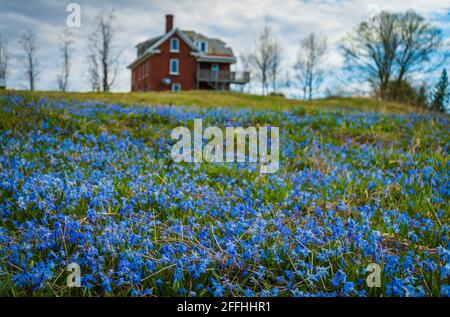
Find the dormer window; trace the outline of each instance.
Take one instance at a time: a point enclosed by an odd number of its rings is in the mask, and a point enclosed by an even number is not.
[[[208,51],[208,43],[205,41],[199,41],[195,44],[198,44],[196,45],[200,52],[205,53]]]
[[[179,52],[179,39],[177,38],[171,38],[170,45],[170,52]]]

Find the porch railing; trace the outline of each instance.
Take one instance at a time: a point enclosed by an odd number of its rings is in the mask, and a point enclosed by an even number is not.
[[[244,84],[249,82],[250,76],[249,72],[241,72],[219,71],[217,72],[206,69],[200,69],[198,73],[197,77],[199,81],[215,82],[222,83],[227,83]]]

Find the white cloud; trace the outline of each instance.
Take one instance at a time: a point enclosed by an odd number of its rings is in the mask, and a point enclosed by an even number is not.
[[[220,0],[201,1],[195,0],[132,0],[90,1],[79,1],[82,9],[82,28],[74,30],[76,51],[71,78],[71,89],[76,90],[89,90],[85,61],[87,41],[91,30],[93,19],[100,10],[115,8],[119,30],[117,45],[121,51],[121,64],[116,91],[128,91],[130,87],[130,72],[126,67],[135,57],[135,46],[138,42],[162,33],[164,29],[164,14],[169,13],[175,14],[175,25],[183,29],[192,29],[209,36],[221,38],[231,46],[236,54],[249,49],[256,33],[266,19],[271,22],[277,35],[285,47],[285,65],[292,65],[296,56],[299,39],[313,31],[327,36],[330,47],[330,54],[327,62],[330,69],[339,67],[343,61],[335,44],[349,31],[369,15],[367,8],[372,3],[377,3],[382,9],[397,11],[413,9],[426,17],[449,33],[449,2],[444,0],[368,0],[364,1],[354,0],[331,1],[327,0],[306,1],[288,0]],[[19,49],[17,42],[20,32],[26,29],[34,30],[39,38],[41,62],[41,73],[38,89],[56,89],[55,80],[58,61],[57,35],[64,27],[66,14],[64,2],[44,0],[28,3],[9,0],[2,0],[5,5],[0,14],[0,31],[9,38],[14,55],[9,82],[13,88],[26,88],[20,65],[17,60]]]

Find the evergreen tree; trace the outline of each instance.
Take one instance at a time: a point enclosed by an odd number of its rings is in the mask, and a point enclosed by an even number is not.
[[[427,92],[427,88],[425,84],[422,84],[418,89],[416,95],[415,105],[421,107],[426,108],[428,107]]]
[[[431,109],[435,111],[441,112],[445,112],[446,110],[446,105],[448,101],[450,92],[449,91],[449,84],[446,69],[444,69],[439,80],[439,81],[436,86],[435,91],[433,95],[433,99],[431,105]]]

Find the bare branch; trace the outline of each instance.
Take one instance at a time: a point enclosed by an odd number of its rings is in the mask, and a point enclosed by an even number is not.
[[[114,46],[114,42],[116,38],[116,29],[114,25],[115,20],[114,11],[111,11],[106,13],[102,13],[97,16],[95,24],[95,28],[90,37],[88,60],[89,68],[89,74],[92,88],[99,91],[100,87],[102,91],[108,92],[114,84],[117,76],[119,64],[118,62],[120,53]]]
[[[71,46],[73,43],[72,36],[71,32],[66,28],[59,37],[59,47],[62,61],[60,67],[60,72],[57,76],[57,82],[59,90],[66,93],[68,86],[68,81],[70,73],[71,56]]]
[[[385,98],[391,80],[395,80],[396,84],[394,88],[399,86],[406,76],[417,71],[426,72],[425,62],[428,62],[441,46],[442,40],[441,31],[427,23],[423,18],[411,10],[404,13],[396,13],[382,12],[375,17],[376,26],[364,22],[353,32],[347,36],[341,46],[344,53],[347,69],[360,72],[372,85],[375,91],[381,98]]]
[[[327,48],[326,38],[320,38],[316,33],[312,33],[300,41],[300,48],[297,57],[295,68],[297,72],[297,79],[301,84],[303,90],[304,98],[312,99],[314,89],[318,88],[323,79],[323,75],[324,71],[321,64],[322,64],[326,54]]]
[[[261,82],[263,95],[268,92],[268,85],[269,79],[276,83],[276,79],[279,71],[279,65],[281,58],[281,50],[273,36],[271,26],[266,23],[260,32],[257,40],[254,45],[254,47],[249,60],[255,71],[255,75]]]
[[[252,74],[251,69],[251,58],[252,58],[251,54],[246,52],[241,52],[243,53],[239,54],[239,62],[241,66],[242,70],[250,73],[250,80],[248,84],[247,83],[249,91],[250,90],[250,86]],[[246,85],[241,85],[241,92],[243,92]]]
[[[9,56],[8,44],[7,40],[3,38],[1,34],[0,35],[0,86],[5,85],[6,87],[6,80],[8,68]]]
[[[277,86],[280,75],[281,69],[281,65],[283,54],[281,46],[279,42],[276,38],[273,38],[270,47],[270,53],[269,74],[270,80],[272,84],[272,90],[275,94],[276,92],[278,87]]]
[[[29,88],[32,92],[35,88],[35,83],[37,79],[38,75],[38,69],[37,50],[36,37],[34,33],[30,31],[25,31],[21,36],[19,40],[19,44],[20,44],[25,54],[23,61],[25,67],[25,71],[28,78],[29,84]]]

